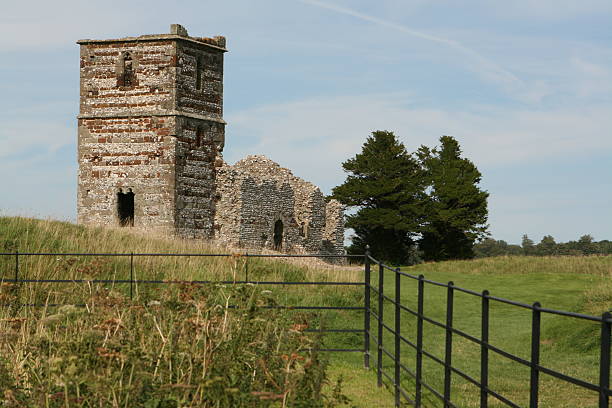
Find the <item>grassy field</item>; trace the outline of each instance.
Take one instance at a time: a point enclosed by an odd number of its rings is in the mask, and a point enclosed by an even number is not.
[[[465,261],[456,261],[402,268],[405,272],[441,282],[453,281],[455,285],[478,291],[488,289],[492,295],[529,303],[539,301],[546,307],[598,315],[612,308],[612,257],[535,258],[521,257],[504,257]],[[232,251],[190,241],[142,235],[121,229],[86,228],[70,224],[5,217],[0,219],[0,252],[90,252],[203,253]],[[178,280],[205,279],[243,279],[248,272],[250,279],[361,281],[364,275],[360,269],[326,265],[317,261],[293,263],[261,259],[248,259],[235,256],[220,258],[181,257],[166,258],[156,257],[134,258],[135,278]],[[593,382],[597,381],[598,329],[596,325],[556,316],[545,316],[543,320],[542,349],[542,365]],[[129,277],[130,257],[113,258],[93,257],[20,257],[20,276],[26,278],[111,278],[124,279]],[[346,406],[367,407],[393,406],[392,394],[376,387],[375,372],[363,370],[363,356],[359,353],[331,354],[327,374],[334,381],[343,377],[343,390],[353,401]],[[525,358],[529,357],[530,311],[495,304],[491,305],[491,341],[497,346]],[[298,305],[361,305],[364,290],[350,287],[278,287],[267,287],[278,303]],[[108,288],[93,288],[89,285],[68,283],[59,288],[57,284],[23,284],[17,295],[22,303],[84,303],[95,290],[103,289],[128,299],[129,285],[118,285]],[[491,354],[490,386],[523,407],[528,398],[529,370]],[[597,396],[541,375],[541,407],[596,407]],[[478,337],[480,331],[480,299],[457,293],[455,307],[455,326]],[[362,328],[363,316],[360,312],[343,311],[317,315],[303,312],[300,318],[314,328],[320,325],[331,328]],[[455,336],[453,364],[477,378],[479,374],[479,347]],[[444,321],[446,289],[427,285],[425,313],[435,319]],[[135,301],[145,304],[176,295],[181,290],[151,285],[138,285],[135,289]],[[478,391],[456,377],[453,381],[453,396],[459,406],[478,407]],[[444,356],[444,331],[425,323],[425,348],[440,358]],[[341,335],[334,334],[325,338],[325,346],[346,348],[361,348],[363,339],[359,334]],[[416,282],[410,279],[402,278],[402,303],[416,308]],[[425,380],[441,389],[442,368],[425,358]],[[0,257],[1,276],[12,278],[14,271],[14,255]],[[402,335],[414,340],[415,320],[405,312],[402,316]],[[414,355],[404,346],[402,357],[405,366],[414,367]],[[393,276],[389,271],[385,277],[387,295],[393,296]],[[391,325],[393,321],[392,309],[389,304],[385,309],[385,321]],[[426,394],[426,406],[441,406],[433,396]],[[0,330],[9,328],[8,316],[0,316]],[[415,387],[406,376],[402,383],[408,391]],[[393,338],[385,335],[384,344],[391,351]],[[385,357],[383,361],[388,374],[392,374],[390,363]],[[8,294],[7,290],[0,288],[0,299]],[[374,272],[372,284],[378,283]],[[491,406],[501,406],[491,399]],[[6,307],[1,313],[9,313]]]
[[[544,307],[596,315],[612,308],[612,257],[571,257],[557,258],[501,257],[486,259],[423,264],[401,269],[407,273],[417,276],[423,274],[427,279],[446,283],[453,280],[454,285],[478,291],[489,290],[491,295],[531,304],[537,301]],[[598,383],[599,365],[599,326],[594,323],[560,316],[544,315],[542,321],[541,364],[557,371],[594,383]],[[491,302],[490,340],[492,344],[525,359],[530,357],[531,314],[528,310]],[[529,369],[490,352],[490,387],[521,406],[528,406]],[[540,407],[597,407],[597,394],[541,374]],[[363,377],[372,389],[376,377],[361,370],[362,355],[333,356],[331,372],[348,373],[355,380],[346,384],[346,391],[365,406],[392,406],[392,401],[379,395],[363,393],[368,387],[361,383]],[[466,294],[455,292],[454,326],[476,337],[480,337],[480,299]],[[453,365],[477,379],[480,372],[480,346],[454,335]],[[425,315],[441,322],[445,321],[446,289],[431,285],[425,285]],[[455,375],[453,379],[453,399],[460,407],[479,407],[479,392],[475,387]],[[425,322],[424,348],[439,358],[444,359],[445,331]],[[443,368],[426,357],[424,363],[424,379],[439,390],[443,390]],[[415,280],[403,277],[401,283],[402,303],[416,311],[417,284]],[[416,337],[416,318],[402,311],[402,335],[414,342]],[[346,313],[341,318],[336,317],[334,323],[338,327],[360,327],[361,317]],[[330,339],[329,346],[359,347],[361,338],[355,337],[353,343],[337,336]],[[415,354],[406,346],[402,346],[402,362],[409,367],[416,367]],[[394,273],[387,271],[384,278],[386,296],[394,297]],[[392,305],[386,304],[384,313],[386,325],[394,326]],[[439,399],[425,391],[426,406],[440,407]],[[385,330],[384,343],[387,350],[393,351],[393,337]],[[384,356],[383,361],[386,372],[393,375],[392,361]],[[408,376],[403,376],[403,386],[408,390],[414,390],[414,385]],[[505,406],[490,396],[489,402],[492,407]],[[378,275],[373,271],[372,284],[378,286]],[[376,311],[378,301],[373,293],[372,306]],[[372,347],[371,352],[374,357],[377,351]],[[374,334],[376,329],[372,320]]]
[[[578,258],[542,258],[508,257],[421,265],[402,270],[413,275],[423,274],[428,279],[440,282],[454,281],[454,285],[478,291],[489,290],[492,295],[530,304],[538,300],[544,307],[598,315],[612,308],[612,257]],[[558,316],[546,315],[542,318],[541,365],[594,383],[598,382],[599,326],[590,322]],[[530,359],[531,312],[527,310],[492,302],[491,307],[490,338],[492,344],[525,359]],[[490,352],[490,387],[521,406],[528,406],[529,369]],[[597,395],[541,374],[540,404],[544,407],[597,407]],[[455,292],[454,326],[476,337],[480,335],[480,299],[473,296]],[[453,365],[475,378],[479,377],[479,346],[454,335]],[[425,314],[441,322],[445,321],[446,288],[425,285]],[[479,407],[478,389],[455,375],[453,382],[453,394],[460,407]],[[443,360],[445,334],[443,330],[425,322],[424,348]],[[424,362],[425,380],[442,390],[443,369],[436,363],[425,357]],[[402,303],[416,311],[416,281],[402,277]],[[416,319],[406,313],[402,313],[402,335],[415,341]],[[408,367],[415,367],[415,356],[406,345],[403,360]],[[385,275],[387,296],[393,296],[393,273],[388,271]],[[385,310],[385,321],[392,327],[394,313],[389,305]],[[384,341],[388,349],[392,349],[393,341],[391,336],[385,336]],[[429,395],[430,406],[440,406],[434,396]],[[412,390],[413,384],[406,378],[405,387]],[[503,406],[491,398],[490,406]]]

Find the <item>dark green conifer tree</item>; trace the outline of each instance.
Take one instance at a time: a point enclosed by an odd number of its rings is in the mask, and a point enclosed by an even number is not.
[[[522,247],[524,256],[525,255],[535,255],[536,251],[535,245],[534,241],[529,238],[527,234],[524,234],[522,237],[521,247]]]
[[[426,175],[428,198],[425,210],[425,221],[421,228],[422,236],[419,245],[425,260],[439,260],[472,258],[474,254],[473,247],[476,240],[484,238],[487,234],[487,225],[488,211],[487,207],[488,193],[480,189],[481,174],[471,160],[461,157],[460,145],[452,136],[441,136],[439,147],[432,149],[422,146],[417,153]]]
[[[347,217],[346,227],[354,229],[355,233],[349,253],[364,253],[366,244],[370,244],[372,255],[378,259],[396,264],[411,263],[411,257],[414,253],[414,240],[419,231],[419,227],[422,217],[422,205],[424,193],[422,170],[416,160],[397,139],[393,133],[388,131],[375,131],[365,142],[360,153],[342,164],[344,171],[348,173],[346,181],[333,189],[332,197],[357,211]]]

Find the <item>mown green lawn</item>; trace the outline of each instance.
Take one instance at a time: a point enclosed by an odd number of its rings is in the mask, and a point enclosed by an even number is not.
[[[591,313],[612,308],[612,259],[608,257],[574,259],[562,258],[504,258],[419,265],[401,270],[412,275],[424,274],[426,279],[442,282],[453,281],[455,285],[476,291],[489,290],[491,295],[531,304],[538,300],[543,307]],[[592,322],[545,314],[542,318],[541,365],[597,384],[599,371],[598,326]],[[531,311],[491,301],[490,341],[494,345],[525,359],[530,358]],[[490,387],[521,406],[528,406],[530,369],[490,352]],[[541,374],[540,407],[586,407],[597,406],[597,394]],[[476,337],[480,337],[480,298],[455,291],[454,326]],[[453,365],[478,380],[480,373],[480,347],[456,335],[453,338]],[[425,285],[425,314],[440,322],[445,323],[447,288]],[[459,407],[479,407],[479,393],[476,387],[455,375],[452,382],[452,397]],[[426,322],[424,326],[424,348],[439,358],[444,359],[445,331]],[[360,376],[370,381],[376,381],[373,373],[363,372],[362,355],[338,355],[332,357],[334,372],[336,365],[349,372],[347,365],[354,365],[353,378]],[[424,379],[441,391],[443,387],[443,367],[425,356],[424,361]],[[401,303],[416,311],[417,282],[413,279],[401,277]],[[381,404],[389,404],[388,399],[372,393],[365,393],[360,385],[354,389],[348,382],[345,390],[364,406],[375,406],[376,398],[381,397]],[[402,310],[401,317],[401,334],[415,343],[416,337],[416,318]],[[416,362],[415,354],[409,346],[402,344],[402,363],[414,370]],[[394,272],[387,271],[384,278],[386,295],[394,298]],[[394,311],[391,304],[385,304],[383,321],[393,328]],[[361,317],[350,317],[335,318],[335,323],[361,325]],[[414,384],[408,375],[402,374],[402,384],[410,394],[414,396]],[[393,336],[384,329],[383,344],[388,351],[393,351]],[[425,390],[426,406],[440,406],[440,401]],[[386,372],[393,376],[392,361],[384,355],[383,364]],[[373,292],[372,307],[376,312],[378,300]],[[490,406],[504,406],[490,396]],[[378,286],[377,270],[372,275],[372,284]],[[372,347],[372,366],[375,367],[376,349]],[[376,334],[376,321],[372,319],[372,331]],[[354,385],[364,380],[355,380]]]

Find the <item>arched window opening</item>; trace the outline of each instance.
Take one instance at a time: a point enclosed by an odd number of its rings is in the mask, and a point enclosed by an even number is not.
[[[277,250],[281,250],[282,248],[283,234],[283,224],[281,220],[277,220],[275,223],[274,228],[274,233],[273,237],[274,249]]]
[[[119,221],[120,226],[125,227],[132,227],[134,224],[134,197],[135,195],[130,188],[128,192],[123,193],[121,189],[117,194],[117,213]]]
[[[304,222],[301,222],[299,230],[299,235],[302,237],[306,237],[306,227]]]

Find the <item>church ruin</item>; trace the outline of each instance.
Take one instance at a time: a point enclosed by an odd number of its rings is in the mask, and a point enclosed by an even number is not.
[[[172,25],[170,34],[148,35],[107,40],[80,40],[80,112],[78,116],[78,223],[139,228],[191,238],[210,239],[222,244],[251,249],[271,249],[286,252],[343,254],[343,207],[335,200],[326,201],[318,187],[295,176],[289,171],[263,156],[249,156],[233,165],[227,164],[222,158],[226,123],[223,119],[223,57],[227,50],[225,37],[204,38],[190,37],[181,25]]]

